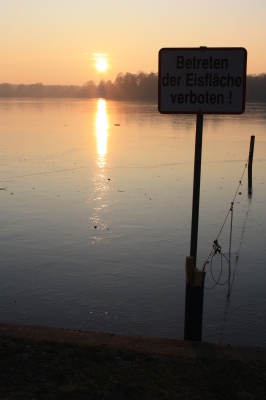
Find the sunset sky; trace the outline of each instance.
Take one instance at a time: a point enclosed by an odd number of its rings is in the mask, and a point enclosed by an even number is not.
[[[143,0],[0,0],[0,82],[18,83],[71,84],[81,85],[91,79],[97,83],[102,79],[114,79],[119,72],[127,72],[136,73],[140,70],[148,73],[158,71],[158,50],[163,47],[196,47],[200,46],[217,47],[245,47],[248,52],[248,74],[257,74],[266,72],[266,0],[225,0],[221,1],[207,0],[189,0],[185,2],[180,0]],[[96,65],[100,58],[106,61],[108,68],[104,71],[97,70]],[[104,63],[100,64],[104,70]]]

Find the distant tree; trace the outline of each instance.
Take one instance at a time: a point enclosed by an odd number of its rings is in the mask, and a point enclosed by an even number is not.
[[[132,100],[136,100],[138,97],[138,93],[139,93],[137,81],[137,76],[128,72],[124,73],[126,74],[120,73],[118,74],[114,83],[116,96],[119,99]]]
[[[94,81],[90,80],[85,83],[84,84],[81,90],[81,95],[82,97],[91,98],[97,97],[97,87]]]
[[[138,98],[138,92],[137,76],[134,74],[129,73],[127,72],[124,76],[124,85],[123,83],[124,89],[125,97],[129,99],[130,99],[134,100]]]
[[[116,97],[115,87],[111,80],[109,80],[105,82],[105,98],[110,99],[115,99]]]
[[[13,91],[13,86],[9,83],[4,83],[0,84],[0,96],[3,97],[9,97],[13,96],[14,90]]]
[[[105,81],[103,80],[101,80],[98,86],[98,91],[97,89],[98,97],[103,98],[107,97],[106,96],[106,94]]]
[[[51,98],[58,97],[62,97],[62,86],[60,85],[46,85],[45,87],[45,91],[44,96],[47,97],[53,97]]]
[[[22,84],[20,84],[18,85],[17,86],[14,92],[14,96],[17,97],[25,97],[26,95],[26,89],[25,91],[26,85]]]
[[[44,92],[44,88],[42,83],[37,83],[35,84],[27,85],[28,95],[30,97],[43,97]]]
[[[140,71],[137,76],[137,78],[139,89],[139,98],[142,100],[156,100],[158,95],[158,74],[156,74],[152,72],[149,74],[143,73],[145,72]]]
[[[265,102],[266,100],[266,73],[261,73],[263,74],[255,75],[248,75],[247,77],[246,92],[246,100],[252,102],[257,102],[255,101],[262,102],[260,101]]]
[[[71,85],[65,85],[67,86],[62,86],[61,95],[60,97],[67,97],[71,98],[76,97],[80,97],[78,96],[79,90],[79,86]]]
[[[124,81],[124,75],[123,73],[119,73],[116,78],[114,84],[114,89],[115,99],[120,100],[122,100],[124,97],[123,83]]]

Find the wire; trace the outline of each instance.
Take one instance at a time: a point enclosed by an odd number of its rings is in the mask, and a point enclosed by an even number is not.
[[[211,290],[218,285],[226,285],[228,282],[228,289],[226,299],[226,303],[224,312],[223,323],[220,334],[220,344],[222,341],[226,316],[228,312],[230,301],[230,297],[232,292],[235,276],[236,271],[239,259],[239,255],[244,235],[248,214],[250,209],[251,199],[250,199],[240,239],[238,248],[236,253],[235,260],[235,264],[231,282],[231,258],[232,242],[233,220],[234,203],[239,190],[239,188],[242,184],[242,180],[248,164],[248,158],[246,162],[240,179],[232,201],[229,209],[223,222],[219,232],[216,238],[202,267],[202,271],[204,271],[207,264],[210,263],[210,268],[211,276],[214,282],[213,286],[209,288],[203,287],[207,290]],[[230,234],[229,240],[228,259],[222,252],[221,247],[218,242],[218,240],[224,227],[230,213],[231,211]],[[213,258],[219,253],[221,256],[221,260],[220,273],[218,279],[215,279],[213,273]],[[223,268],[223,258],[227,261],[228,267],[228,277],[226,281],[220,284],[220,281],[222,276]],[[209,260],[211,256],[211,260]]]
[[[244,223],[242,230],[242,232],[239,243],[235,258],[235,264],[231,283],[229,279],[228,290],[226,297],[226,302],[225,309],[223,315],[224,315],[223,319],[223,323],[220,334],[220,343],[222,343],[223,335],[225,324],[225,320],[229,309],[231,293],[232,293],[233,285],[235,277],[236,270],[238,265],[240,249],[241,249],[243,239],[247,220],[248,215],[250,210],[251,200],[250,198],[249,202]]]
[[[240,186],[242,185],[242,181],[245,171],[247,167],[247,162],[246,160],[245,166],[240,179],[234,196],[229,209],[225,218],[223,222],[219,232],[214,242],[214,244],[216,240],[218,243],[218,240],[226,222],[229,215],[232,210],[234,203],[236,197]],[[207,265],[209,263],[209,259],[213,253],[213,245],[202,267],[202,271],[206,270],[205,269],[206,263]],[[230,235],[230,240],[231,238],[231,233]],[[231,218],[232,220],[232,215]]]
[[[231,295],[233,285],[236,271],[239,259],[239,255],[243,239],[246,225],[248,215],[250,210],[251,201],[250,199],[248,206],[248,207],[245,218],[244,224],[242,229],[242,233],[240,239],[238,248],[236,253],[234,270],[231,284],[230,285],[227,296],[228,301]]]
[[[214,288],[214,287],[218,285],[222,286],[228,284],[226,283],[230,282],[231,271],[231,267],[229,259],[221,252],[221,247],[218,245],[220,250],[217,251],[213,253],[210,264],[210,270],[212,278],[215,283],[211,288],[203,287],[207,290],[210,290]],[[221,261],[220,274],[217,280],[214,278],[213,271],[213,265],[212,267],[213,260],[218,251],[219,252],[221,256]],[[227,261],[228,267],[228,277],[226,281],[222,283],[220,283],[221,275],[222,277],[223,265],[223,258]],[[217,243],[218,244],[218,241]]]

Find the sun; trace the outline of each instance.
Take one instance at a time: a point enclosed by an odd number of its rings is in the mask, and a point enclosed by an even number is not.
[[[102,58],[100,58],[97,60],[96,67],[99,72],[105,72],[107,70],[108,66],[106,59]]]
[[[99,73],[100,72],[105,72],[109,67],[109,65],[108,61],[109,55],[106,53],[92,53],[93,58],[92,58],[95,62],[95,66]]]

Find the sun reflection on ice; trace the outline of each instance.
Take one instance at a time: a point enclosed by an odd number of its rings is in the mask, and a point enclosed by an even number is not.
[[[105,158],[107,151],[108,129],[108,122],[106,110],[106,101],[102,99],[98,99],[98,108],[96,118],[96,136],[97,144],[98,160],[98,164],[100,168],[103,168],[106,164]]]
[[[97,168],[93,178],[94,188],[91,201],[94,203],[93,214],[90,219],[93,223],[94,229],[97,234],[93,238],[92,243],[99,243],[102,239],[101,235],[99,231],[108,229],[108,225],[105,217],[108,212],[108,194],[110,187],[108,183],[108,178],[105,171],[106,164],[106,160],[108,136],[108,119],[106,109],[106,101],[99,98],[96,117],[96,129],[95,133],[97,149],[97,153],[96,164]]]

